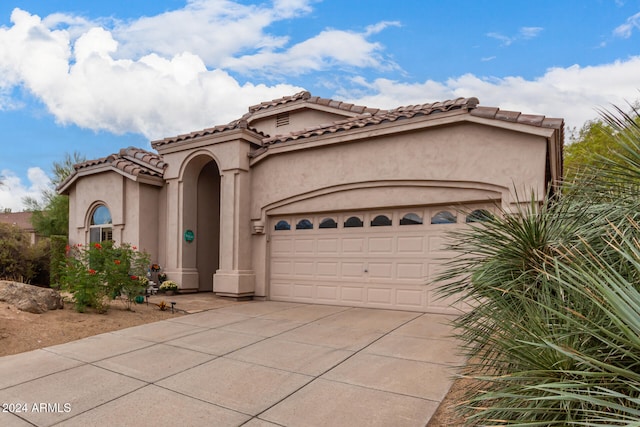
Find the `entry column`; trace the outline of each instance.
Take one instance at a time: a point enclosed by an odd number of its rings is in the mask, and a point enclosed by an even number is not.
[[[240,298],[253,296],[255,289],[255,274],[251,267],[251,253],[250,210],[250,183],[248,171],[240,169],[222,170],[221,183],[220,220],[220,266],[214,276],[214,292],[218,295]]]

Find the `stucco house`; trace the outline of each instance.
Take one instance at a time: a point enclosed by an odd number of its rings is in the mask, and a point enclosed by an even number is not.
[[[231,123],[150,142],[156,153],[130,147],[110,156],[76,165],[74,173],[60,185],[59,192],[70,196],[70,244],[87,243],[107,239],[134,244],[150,253],[184,292],[211,291],[224,296],[448,313],[457,308],[436,299],[432,288],[424,285],[441,267],[446,231],[481,220],[498,205],[508,210],[515,208],[514,192],[530,195],[532,190],[540,200],[562,180],[563,120],[481,106],[475,97],[382,110],[325,99],[304,92],[249,107],[247,114]]]

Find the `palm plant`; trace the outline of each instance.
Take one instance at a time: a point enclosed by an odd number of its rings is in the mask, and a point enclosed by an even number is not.
[[[598,168],[568,184],[562,196],[539,205],[532,199],[528,206],[490,218],[485,222],[454,234],[450,249],[459,254],[438,279],[442,296],[455,296],[471,304],[472,309],[454,322],[469,362],[463,375],[476,380],[459,409],[469,425],[609,425],[640,425],[640,236],[638,196],[640,185],[640,130],[637,112],[626,114],[604,114],[604,118],[616,132],[617,149],[607,158],[602,158]]]

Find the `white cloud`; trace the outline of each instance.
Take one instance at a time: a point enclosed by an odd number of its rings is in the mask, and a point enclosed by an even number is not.
[[[313,37],[294,45],[289,49],[281,52],[267,51],[261,53],[248,55],[237,58],[229,58],[221,65],[225,68],[246,73],[257,70],[271,74],[286,75],[297,75],[312,71],[318,71],[338,66],[384,69],[393,69],[398,67],[392,62],[386,61],[381,53],[382,45],[366,40],[366,33],[360,33],[338,30],[326,30]]]
[[[538,36],[541,31],[542,33],[543,29],[542,27],[521,27],[519,31],[520,35],[525,39],[530,39]]]
[[[26,185],[12,170],[1,170],[0,175],[2,178],[2,184],[0,187],[0,209],[10,209],[15,212],[23,210],[22,199],[25,197],[31,197],[42,203],[42,194],[43,190],[51,190],[51,181],[44,171],[40,168],[36,167],[28,168],[27,176],[29,181]]]
[[[385,79],[378,79],[370,83],[362,79],[353,80],[369,95],[364,95],[360,92],[341,91],[340,95],[347,100],[358,104],[385,108],[439,101],[461,97],[478,97],[481,105],[499,107],[505,110],[512,110],[530,114],[542,114],[547,116],[564,118],[567,127],[580,127],[588,120],[598,117],[597,109],[608,108],[613,104],[624,108],[630,102],[640,98],[640,84],[637,77],[640,73],[640,56],[597,66],[581,67],[577,65],[566,68],[551,68],[542,76],[533,80],[527,80],[520,77],[492,78],[482,78],[469,74],[450,79],[445,82],[438,82],[430,80],[420,83],[403,83]]]
[[[513,43],[519,40],[526,40],[531,39],[536,37],[543,31],[543,27],[522,27],[518,30],[518,34],[513,36],[508,36],[501,33],[495,32],[490,32],[486,34],[486,36],[497,40],[501,42],[501,46],[509,46]]]
[[[627,38],[631,37],[633,30],[640,28],[640,11],[627,19],[625,23],[615,28],[613,32],[614,36],[623,38]]]
[[[113,28],[70,15],[56,14],[41,18],[19,9],[13,10],[10,27],[0,27],[0,110],[17,107],[11,96],[12,89],[21,85],[42,101],[60,123],[121,134],[127,132],[142,133],[150,140],[226,122],[241,116],[249,105],[297,92],[303,88],[287,84],[242,84],[221,67],[250,75],[269,72],[281,76],[323,70],[330,67],[391,69],[397,66],[385,58],[380,44],[367,40],[369,36],[398,23],[384,22],[369,27],[362,33],[328,29],[290,46],[288,38],[269,35],[264,28],[277,21],[310,12],[310,0],[278,0],[271,7],[246,5],[227,0],[192,0],[182,9],[139,19],[129,23],[117,22]]]

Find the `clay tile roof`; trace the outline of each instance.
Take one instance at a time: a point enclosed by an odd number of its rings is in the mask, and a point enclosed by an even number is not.
[[[417,105],[402,106],[392,110],[385,110],[364,108],[359,116],[342,120],[327,124],[265,139],[263,142],[266,145],[296,140],[304,138],[345,131],[351,129],[412,118],[418,116],[422,116],[459,109],[472,109],[476,107],[479,102],[477,98],[460,98],[453,100]]]
[[[223,125],[219,125],[201,130],[189,133],[157,140],[151,142],[152,147],[157,149],[157,148],[168,144],[177,143],[196,138],[209,135],[220,133],[231,130],[240,129],[248,129],[260,135],[264,136],[264,134],[249,126],[247,121],[244,117],[242,118]]]
[[[259,104],[249,107],[249,113],[254,113],[261,110],[292,102],[300,100],[306,100],[312,97],[309,91],[303,91],[291,96],[287,96],[273,100],[269,101],[263,102]]]
[[[93,167],[105,165],[110,166],[127,174],[133,176],[145,176],[158,177],[162,178],[164,174],[164,170],[167,166],[160,155],[139,148],[131,147],[122,149],[118,152],[105,157],[90,160],[80,163],[74,165],[74,172],[58,185],[58,189],[65,187],[77,174],[79,171],[93,168]]]
[[[313,96],[307,91],[303,91],[292,96],[288,96],[259,104],[249,107],[249,112],[243,116],[243,119],[248,120],[255,114],[260,111],[272,108],[291,103],[295,103],[314,104],[338,109],[352,113],[359,114],[366,112],[374,114],[382,110],[375,108],[369,108],[365,106],[361,106],[326,98],[322,98],[317,96]]]
[[[474,116],[511,122],[535,126],[549,128],[562,129],[564,125],[563,119],[557,118],[548,118],[543,115],[524,114],[520,112],[503,110],[493,107],[478,107],[470,111],[470,114]]]

